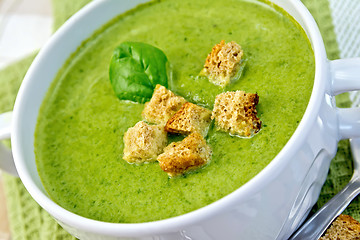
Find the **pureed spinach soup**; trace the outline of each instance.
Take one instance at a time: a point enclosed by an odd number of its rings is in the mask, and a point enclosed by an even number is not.
[[[52,199],[61,206],[82,216],[103,221],[125,223],[147,222],[177,216],[205,206],[229,194],[244,184],[261,171],[280,151],[294,132],[305,111],[312,90],[314,75],[314,57],[309,41],[300,26],[282,10],[266,2],[251,0],[232,0],[214,1],[192,0],[163,0],[142,5],[113,19],[82,44],[61,69],[49,90],[41,108],[35,134],[35,151],[38,170],[45,188]],[[122,159],[124,133],[142,119],[143,104],[119,100],[114,93],[109,80],[109,64],[115,47],[126,40],[144,42],[158,47],[166,54],[173,69],[173,75],[168,88],[189,101],[212,109],[215,96],[224,90],[201,78],[196,77],[203,67],[207,55],[215,44],[222,40],[238,42],[244,51],[246,65],[240,79],[225,89],[226,91],[241,90],[259,94],[258,115],[262,122],[262,130],[251,138],[240,138],[211,128],[206,140],[213,150],[212,161],[205,167],[181,177],[170,178],[160,168],[157,162],[142,165],[130,164]]]

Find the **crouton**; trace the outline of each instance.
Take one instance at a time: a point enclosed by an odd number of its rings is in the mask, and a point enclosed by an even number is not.
[[[327,230],[325,234],[318,240],[359,240],[360,238],[360,223],[348,215],[341,215],[337,217],[337,218],[331,225]]]
[[[212,152],[209,146],[207,145],[205,139],[198,133],[196,132],[191,134],[179,142],[174,142],[170,144],[164,149],[164,153],[158,156],[157,160],[159,161],[161,169],[166,172],[170,176],[177,176],[198,168],[208,163],[210,160]]]
[[[211,120],[211,111],[192,103],[188,102],[182,106],[180,110],[173,115],[167,122],[165,126],[165,131],[172,133],[189,134],[194,132],[198,132],[204,136],[206,136]]]
[[[243,56],[243,51],[240,45],[233,41],[225,44],[224,39],[221,42],[213,47],[211,53],[207,57],[203,69],[200,73],[200,75],[208,77],[210,81],[214,84],[224,87],[230,83],[234,78],[237,78],[237,73],[239,72],[242,58]]]
[[[143,121],[139,121],[135,126],[128,129],[123,138],[124,142],[124,150],[123,159],[130,163],[138,163],[151,162],[156,161],[157,156],[162,152],[167,143],[167,134],[165,131],[163,126],[157,125],[149,125]]]
[[[146,103],[144,109],[142,113],[143,118],[150,123],[161,124],[165,125],[169,118],[175,114],[181,107],[186,101],[184,98],[176,95],[172,92],[164,87],[158,84],[155,88],[153,95],[149,102]]]
[[[261,122],[256,115],[257,114],[256,107],[260,98],[257,94],[247,93],[243,91],[237,91],[235,92],[228,92],[222,93],[216,96],[214,107],[212,114],[212,119],[215,119],[215,124],[218,129],[225,131],[230,132],[230,134],[237,135],[243,137],[250,137],[259,131],[261,127]]]

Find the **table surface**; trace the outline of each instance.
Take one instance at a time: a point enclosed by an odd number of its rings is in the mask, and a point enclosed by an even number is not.
[[[10,233],[9,226],[6,209],[5,200],[5,196],[3,186],[1,183],[1,175],[0,178],[0,240],[10,240]]]

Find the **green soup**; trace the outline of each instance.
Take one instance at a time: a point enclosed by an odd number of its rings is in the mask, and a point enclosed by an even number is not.
[[[219,1],[187,0],[166,0],[145,4],[115,18],[100,29],[80,46],[58,73],[41,107],[35,134],[35,151],[38,170],[44,186],[51,198],[61,206],[77,214],[93,219],[111,222],[130,223],[153,221],[177,216],[205,206],[231,193],[259,173],[280,151],[294,132],[304,113],[311,94],[314,76],[314,56],[306,35],[297,23],[281,9],[268,3],[254,0],[225,0]],[[143,165],[132,165],[122,159],[124,132],[142,119],[141,115],[144,105],[117,99],[111,87],[108,75],[109,64],[114,48],[123,41],[139,41],[151,44],[163,50],[171,63],[174,73],[168,88],[190,101],[211,109],[216,95],[224,90],[202,79],[196,78],[203,66],[207,55],[215,44],[222,40],[238,42],[243,48],[247,62],[241,79],[225,90],[242,90],[260,95],[258,114],[263,124],[261,131],[252,138],[238,138],[211,128],[206,139],[213,151],[212,159],[209,165],[183,177],[171,178],[161,170],[157,162]]]

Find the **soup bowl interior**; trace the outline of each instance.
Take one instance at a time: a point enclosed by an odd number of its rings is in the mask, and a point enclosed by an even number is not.
[[[18,173],[28,191],[37,202],[60,222],[78,229],[84,229],[102,234],[113,235],[119,234],[131,236],[159,233],[166,231],[175,231],[184,226],[213,216],[228,206],[240,202],[266,185],[267,179],[276,177],[284,168],[284,162],[290,160],[289,157],[300,148],[310,130],[308,126],[316,117],[315,113],[319,111],[322,94],[325,90],[322,74],[326,69],[325,65],[326,57],[323,43],[319,31],[313,18],[300,1],[292,0],[287,1],[273,0],[274,3],[281,7],[296,19],[304,29],[311,43],[315,56],[316,66],[314,87],[310,101],[304,116],[299,126],[287,144],[271,163],[255,177],[239,189],[220,200],[203,208],[181,216],[155,222],[132,224],[119,224],[100,222],[82,217],[65,210],[50,199],[43,186],[37,171],[34,152],[34,134],[39,110],[48,89],[55,76],[64,63],[83,41],[92,35],[94,31],[116,16],[146,1],[140,0],[122,1],[110,0],[91,2],[71,18],[58,30],[41,50],[31,66],[20,89],[14,108],[14,121],[12,135],[12,141],[13,153]]]

